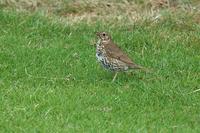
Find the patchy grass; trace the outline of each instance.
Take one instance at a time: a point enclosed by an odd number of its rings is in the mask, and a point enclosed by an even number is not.
[[[199,92],[192,92],[200,88],[200,61],[200,48],[199,44],[200,40],[200,27],[191,17],[191,15],[169,15],[157,21],[137,21],[136,23],[128,25],[124,24],[120,26],[107,23],[98,22],[91,24],[86,24],[84,21],[74,25],[60,22],[54,18],[50,19],[37,14],[32,14],[0,11],[0,89],[1,87],[0,96],[0,131],[3,132],[200,132],[200,114],[200,96]],[[155,72],[149,73],[144,73],[137,71],[132,75],[122,73],[117,78],[115,83],[111,83],[112,77],[112,73],[103,70],[96,61],[95,56],[95,48],[90,44],[95,37],[94,32],[104,30],[110,32],[114,41],[118,43],[130,56],[137,63],[149,68],[153,68]]]
[[[78,0],[56,0],[58,1],[50,0],[0,0],[0,7],[5,10],[9,10],[11,9],[15,11],[26,12],[32,13],[39,12],[48,16],[59,17],[64,18],[73,23],[81,22],[79,21],[84,21],[88,23],[92,23],[97,21],[102,21],[107,23],[109,22],[114,23],[112,22],[127,23],[133,23],[136,21],[144,19],[151,19],[153,20],[163,16],[163,12],[170,12],[174,13],[179,12],[185,12],[193,14],[197,14],[199,17],[199,12],[200,2],[197,0],[122,0],[111,0],[107,1],[91,0],[86,0],[82,1]]]

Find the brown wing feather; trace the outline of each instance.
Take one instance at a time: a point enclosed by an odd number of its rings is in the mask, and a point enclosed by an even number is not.
[[[123,52],[118,46],[111,41],[107,42],[110,44],[105,44],[104,46],[107,54],[111,57],[119,60],[129,65],[130,67],[135,68],[140,68],[140,66],[135,64],[128,56],[128,55]]]

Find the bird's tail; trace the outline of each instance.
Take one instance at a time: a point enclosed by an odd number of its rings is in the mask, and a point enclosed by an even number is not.
[[[141,70],[145,72],[151,72],[151,70],[142,66],[135,64],[130,64],[129,68],[130,67],[132,69],[137,69]]]

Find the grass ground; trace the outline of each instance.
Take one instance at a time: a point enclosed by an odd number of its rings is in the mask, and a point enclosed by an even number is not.
[[[165,17],[157,21],[147,20],[139,20],[134,23],[115,25],[111,23],[105,23],[100,21],[90,24],[83,21],[73,24],[67,21],[63,23],[56,18],[52,17],[45,17],[39,13],[25,13],[7,10],[0,10],[0,17],[0,104],[0,131],[3,132],[200,132],[200,92],[194,92],[200,88],[200,48],[199,44],[200,40],[200,31],[198,15],[194,15],[182,13],[178,14],[167,14],[165,11]],[[155,69],[152,73],[146,73],[135,71],[132,75],[123,73],[118,76],[115,83],[111,83],[112,77],[112,73],[103,70],[96,61],[95,54],[95,49],[92,45],[95,38],[94,31],[107,31],[113,36],[113,40],[119,44],[121,48],[125,50],[135,62],[149,68]]]

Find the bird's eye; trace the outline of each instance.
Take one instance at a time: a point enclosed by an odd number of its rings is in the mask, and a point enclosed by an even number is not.
[[[103,36],[105,36],[105,33],[103,33]]]

